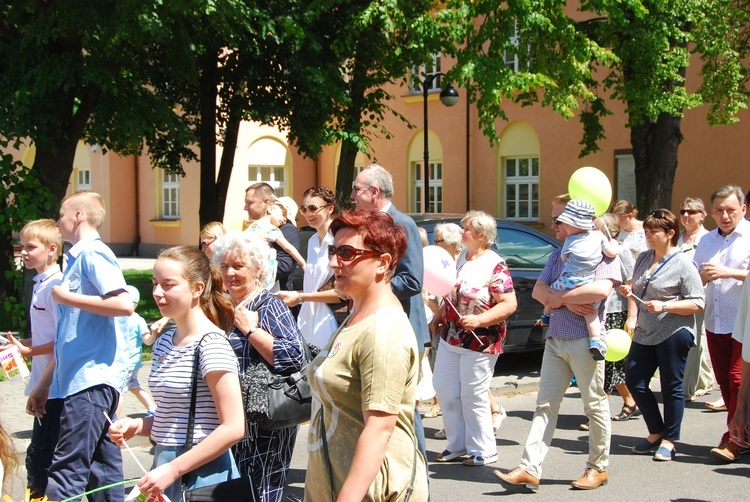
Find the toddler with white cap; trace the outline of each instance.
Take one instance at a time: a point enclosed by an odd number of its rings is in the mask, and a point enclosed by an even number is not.
[[[559,278],[550,287],[559,291],[570,290],[582,285],[588,284],[594,281],[596,269],[603,259],[603,255],[613,259],[618,253],[617,245],[613,243],[601,232],[595,230],[594,221],[596,215],[593,205],[586,201],[573,199],[569,202],[562,213],[557,219],[558,224],[566,235],[561,254],[561,259],[564,263],[564,268]],[[584,316],[586,320],[589,336],[590,351],[595,360],[604,360],[607,348],[606,342],[603,336],[604,328],[595,309],[594,313]],[[545,314],[549,316],[549,307],[545,307]],[[599,302],[595,302],[594,307],[598,307]]]

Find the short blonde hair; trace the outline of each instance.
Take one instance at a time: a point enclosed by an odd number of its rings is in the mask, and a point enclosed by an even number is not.
[[[207,224],[203,227],[200,233],[200,238],[218,239],[227,233],[226,229],[222,223],[217,221],[215,221]]]
[[[485,238],[485,244],[487,248],[490,248],[495,241],[497,236],[497,229],[495,219],[483,211],[471,210],[462,218],[461,223],[464,227],[470,227]]]
[[[72,209],[82,211],[86,216],[87,222],[93,227],[98,229],[102,224],[106,215],[106,211],[104,202],[101,196],[95,192],[86,190],[83,190],[70,194],[63,198],[62,203],[70,201]]]
[[[52,245],[56,246],[55,258],[57,258],[62,254],[63,244],[61,233],[54,220],[50,219],[38,219],[26,223],[19,233],[21,239],[27,241],[35,239],[42,243],[48,250]]]

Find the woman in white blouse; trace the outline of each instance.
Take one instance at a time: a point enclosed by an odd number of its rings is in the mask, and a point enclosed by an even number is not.
[[[640,253],[648,249],[643,226],[643,222],[637,219],[638,211],[631,203],[623,199],[617,201],[614,205],[611,212],[617,216],[619,226],[621,230],[617,237],[621,252],[628,251],[632,254],[633,261],[637,258]]]
[[[334,194],[327,186],[315,186],[306,190],[303,195],[303,202],[299,209],[309,225],[316,230],[316,234],[312,235],[309,240],[303,284],[303,291],[281,291],[277,293],[289,308],[301,305],[298,317],[298,326],[302,335],[307,342],[318,347],[324,347],[330,336],[339,326],[328,304],[336,304],[341,301],[333,289],[318,291],[333,278],[333,271],[329,265],[328,250],[329,245],[333,245],[333,238],[329,232],[330,223],[337,212],[337,206]]]

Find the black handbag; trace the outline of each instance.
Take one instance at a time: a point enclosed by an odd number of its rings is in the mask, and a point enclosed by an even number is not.
[[[310,347],[303,339],[302,343],[305,354],[305,362],[301,369],[288,375],[274,373],[266,361],[259,355],[241,371],[241,385],[245,407],[246,416],[249,421],[257,423],[260,429],[267,431],[277,430],[301,424],[310,419],[312,407],[312,395],[307,376],[308,365],[314,357]],[[273,295],[269,295],[251,308],[256,312]]]
[[[331,310],[339,326],[343,324],[350,312],[349,301],[339,298],[340,302],[333,304],[326,304]],[[331,277],[316,291],[321,292],[335,290],[335,275],[331,275]]]
[[[236,479],[232,479],[213,485],[196,488],[188,490],[190,472],[182,476],[183,502],[257,502],[257,497],[250,478],[242,476]],[[185,448],[186,452],[190,450],[193,442],[194,422],[197,392],[197,385],[199,369],[200,347],[206,335],[198,343],[195,348],[192,375],[192,383],[190,409],[186,434]]]

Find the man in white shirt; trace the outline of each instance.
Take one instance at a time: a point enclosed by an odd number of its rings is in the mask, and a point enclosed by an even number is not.
[[[734,184],[718,188],[711,196],[711,211],[718,228],[703,237],[696,248],[694,259],[706,289],[705,325],[709,351],[716,379],[728,411],[727,424],[732,420],[736,410],[741,377],[742,359],[742,344],[732,336],[743,284],[750,268],[750,222],[744,219],[746,212],[743,190]],[[730,435],[727,430],[723,435],[718,447],[711,450],[712,456],[727,462],[732,462],[749,449],[730,441]]]

